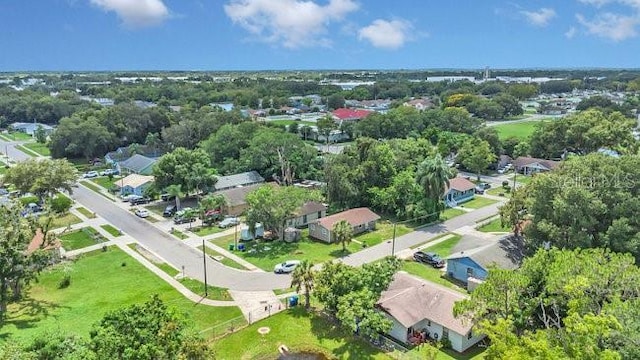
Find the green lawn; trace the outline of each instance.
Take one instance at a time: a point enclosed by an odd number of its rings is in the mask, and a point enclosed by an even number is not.
[[[149,211],[159,215],[162,216],[165,209],[167,205],[174,204],[176,203],[172,201],[173,202],[169,202],[160,204],[156,204],[144,206]]]
[[[173,231],[170,231],[171,234],[182,240],[183,240],[189,237],[188,236],[178,230],[174,229]]]
[[[94,213],[83,207],[79,207],[75,209],[86,217],[90,219],[96,218],[96,216]]]
[[[510,232],[511,230],[510,226],[503,227],[501,223],[501,220],[502,219],[498,218],[478,228],[479,231],[484,232]]]
[[[76,216],[70,213],[66,213],[68,214],[60,215],[56,216],[53,220],[50,228],[53,229],[64,227],[83,222],[82,221],[82,220]]]
[[[41,155],[42,156],[49,156],[51,155],[50,150],[46,144],[38,143],[39,142],[35,142],[33,143],[27,143],[23,144],[24,147],[29,149]]]
[[[440,214],[440,218],[442,221],[446,221],[458,216],[461,215],[465,214],[466,212],[462,210],[453,208],[447,208]]]
[[[16,145],[15,148],[16,149],[31,157],[37,157],[38,155],[39,154],[35,153],[29,149],[22,145]]]
[[[58,284],[64,273],[62,265],[42,273],[38,283],[33,283],[24,300],[17,304],[10,305],[7,319],[0,331],[0,338],[5,340],[30,339],[46,330],[60,332],[71,332],[87,337],[91,326],[102,318],[105,313],[132,304],[147,301],[152,294],[157,294],[169,305],[175,307],[186,316],[187,320],[193,324],[196,330],[203,330],[241,316],[240,310],[236,307],[212,307],[196,304],[185,298],[173,288],[125,253],[113,247],[106,252],[98,251],[83,255],[71,265],[71,285],[64,289],[58,289]]]
[[[110,180],[109,177],[101,176],[103,177],[98,177],[90,179],[92,182],[108,190],[112,188],[117,179],[114,179]]]
[[[535,130],[536,126],[540,121],[535,120],[533,121],[527,121],[497,125],[494,127],[497,131],[501,141],[510,137],[516,137],[520,139],[525,139],[529,137]]]
[[[17,131],[7,134],[3,134],[5,137],[14,141],[24,141],[33,140],[32,136],[22,132]]]
[[[102,228],[113,236],[116,237],[122,236],[122,235],[118,229],[109,224],[104,224],[106,225],[101,225],[101,229]]]
[[[67,233],[59,237],[63,247],[66,250],[73,250],[95,245],[95,244],[107,241],[107,239],[102,236],[94,229],[90,227],[86,227],[79,230]]]
[[[473,200],[466,202],[463,203],[459,205],[460,207],[472,209],[477,209],[488,206],[494,204],[498,202],[497,200],[487,198],[479,196],[476,196]]]
[[[90,181],[83,180],[79,183],[85,186],[91,190],[99,194],[112,201],[115,201],[113,197],[109,195],[102,191],[102,188],[98,186],[94,183]]]
[[[503,196],[506,198],[510,198],[511,196],[511,191],[507,192],[504,188],[500,187],[495,187],[497,188],[492,188],[486,191],[487,194],[495,196]]]
[[[222,264],[229,267],[243,270],[247,270],[244,266],[238,263],[233,260],[228,258],[216,251],[208,247],[205,247],[205,253],[212,257],[221,256],[224,258],[219,262]],[[202,251],[202,246],[198,246],[198,250]],[[216,262],[218,260],[212,259]]]
[[[316,124],[315,122],[304,121],[286,120],[271,120],[273,121],[268,121],[268,123],[272,124],[288,126],[289,125],[296,123],[301,127],[304,125],[313,126],[317,125]]]
[[[201,227],[202,226],[194,227],[191,231],[192,232],[199,236],[203,236],[202,237],[225,231],[227,229],[223,229],[215,225],[211,225],[213,226],[209,226]]]
[[[513,177],[510,178],[510,183],[512,184],[515,177],[517,183],[526,184],[528,184],[531,180],[534,177],[532,176],[526,176],[522,174],[518,174]]]
[[[402,270],[419,277],[442,285],[458,291],[465,292],[464,289],[449,281],[443,276],[445,274],[439,269],[434,268],[428,265],[410,260],[402,262]],[[454,236],[437,244],[428,247],[422,250],[426,252],[434,252],[438,254],[443,258],[445,258],[451,255],[452,250],[461,239],[460,235],[455,234]]]
[[[251,359],[277,359],[279,345],[286,345],[291,352],[302,351],[317,352],[326,354],[328,358],[353,359],[391,359],[387,354],[352,336],[351,332],[345,330],[314,313],[308,313],[301,307],[284,311],[216,341],[213,346],[217,359],[222,360]],[[265,335],[261,335],[256,331],[261,327],[268,327],[271,331]]]
[[[318,240],[314,240],[309,237],[307,229],[302,230],[302,237],[300,241],[292,243],[281,241],[259,241],[244,242],[248,251],[242,252],[237,251],[234,253],[258,267],[266,271],[273,271],[274,266],[287,260],[299,260],[306,259],[315,264],[334,259],[362,250],[363,246],[359,242],[372,246],[384,240],[392,238],[393,226],[390,222],[380,222],[376,231],[362,234],[355,237],[353,241],[348,244],[346,254],[342,250],[342,245],[336,243],[328,244]],[[210,240],[210,241],[219,246],[225,248],[234,243],[234,234]],[[396,225],[396,237],[412,231],[404,225]]]

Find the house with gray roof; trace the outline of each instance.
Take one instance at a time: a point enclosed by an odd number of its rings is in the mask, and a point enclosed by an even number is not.
[[[215,191],[219,191],[239,187],[262,183],[266,180],[255,171],[247,172],[225,176],[219,176],[217,181],[214,187]]]
[[[156,159],[150,158],[139,154],[135,154],[128,159],[124,161],[117,163],[121,173],[129,173],[145,175],[151,175],[153,171],[153,166],[157,161]]]
[[[451,348],[458,352],[463,352],[482,340],[486,336],[473,331],[473,324],[470,319],[457,318],[452,314],[455,303],[469,297],[456,291],[423,279],[410,275],[405,272],[397,272],[386,290],[382,292],[376,305],[392,323],[392,327],[388,335],[403,343],[410,345],[418,345],[430,339],[438,340],[447,339],[451,342]]]
[[[461,251],[450,255],[447,259],[446,271],[449,277],[456,279],[468,285],[474,285],[486,279],[487,278],[490,267],[495,266],[502,269],[507,269],[511,270],[519,268],[524,257],[524,244],[522,238],[512,235],[508,235],[497,241],[468,250]]]
[[[12,129],[18,132],[22,132],[27,134],[33,136],[40,126],[47,136],[52,133],[54,129],[53,127],[46,124],[39,123],[35,122],[30,123],[20,122],[16,122],[10,125]]]

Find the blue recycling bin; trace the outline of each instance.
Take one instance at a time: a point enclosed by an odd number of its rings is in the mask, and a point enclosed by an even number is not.
[[[294,307],[298,305],[298,300],[299,300],[298,296],[293,296],[289,297],[289,307]]]
[[[245,244],[240,243],[239,245],[238,243],[237,249],[240,251],[244,252],[245,250]]]

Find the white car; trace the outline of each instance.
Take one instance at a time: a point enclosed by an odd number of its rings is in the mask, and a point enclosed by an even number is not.
[[[96,171],[90,171],[83,174],[83,178],[94,178],[99,176],[98,172]]]
[[[237,225],[241,222],[240,221],[237,217],[228,217],[224,219],[217,225],[221,228],[225,228]]]
[[[300,263],[300,261],[296,260],[289,260],[279,264],[278,264],[274,267],[274,271],[276,274],[291,273]]]
[[[115,169],[108,169],[101,172],[100,171],[100,176],[118,175],[118,171]]]
[[[148,210],[144,209],[136,209],[134,213],[135,213],[135,215],[141,218],[146,218],[150,216],[150,214]]]

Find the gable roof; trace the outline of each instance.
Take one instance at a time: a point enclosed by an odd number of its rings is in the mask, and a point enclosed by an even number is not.
[[[533,164],[537,163],[549,169],[554,169],[559,166],[560,162],[551,160],[548,160],[530,157],[523,157],[521,156],[514,160],[513,163],[517,170],[518,169]]]
[[[449,179],[449,186],[445,186],[445,193],[452,189],[458,191],[463,192],[474,189],[475,188],[475,184],[469,180],[463,177],[456,177],[452,179]]]
[[[387,290],[382,292],[377,304],[381,309],[394,318],[405,327],[410,327],[423,320],[427,319],[439,324],[459,334],[467,334],[473,325],[470,321],[454,318],[453,309],[455,303],[469,297],[455,291],[436,284],[410,275],[405,272],[397,272]]]
[[[119,164],[120,167],[131,171],[137,173],[143,172],[144,171],[155,164],[157,160],[138,154],[135,154],[128,159],[124,161]]]
[[[339,108],[332,112],[333,116],[334,116],[340,120],[358,120],[366,117],[374,111],[367,110],[353,109],[343,108]]]
[[[345,220],[353,226],[355,226],[363,224],[380,219],[380,216],[375,213],[369,209],[365,207],[361,207],[348,210],[328,216],[318,220],[317,221],[320,225],[327,229],[331,230],[335,224],[343,220]]]
[[[300,216],[304,215],[311,214],[327,210],[327,206],[319,202],[313,201],[308,201],[303,204],[296,212],[297,215]]]
[[[225,198],[227,204],[226,205],[230,207],[246,204],[246,196],[251,192],[266,184],[255,184],[247,186],[232,188],[216,192]]]
[[[130,174],[122,179],[115,181],[113,184],[120,188],[127,186],[134,188],[141,186],[154,181],[154,176],[149,176],[137,174]]]
[[[225,176],[219,176],[217,181],[214,187],[217,190],[221,190],[259,183],[261,183],[266,180],[255,171],[247,172]]]
[[[458,259],[467,257],[486,269],[491,265],[495,265],[502,269],[507,269],[511,270],[519,268],[524,258],[524,245],[523,240],[513,235],[509,235],[502,238],[496,242],[466,251],[461,251],[451,255],[446,259]]]

